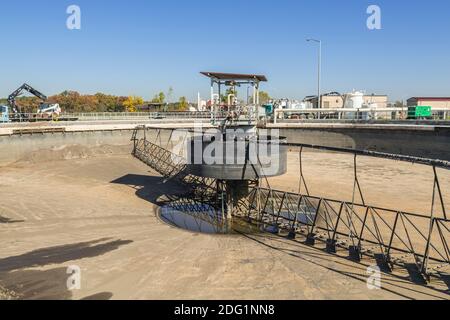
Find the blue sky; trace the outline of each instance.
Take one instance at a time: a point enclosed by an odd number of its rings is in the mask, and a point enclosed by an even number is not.
[[[3,44],[0,62],[0,96],[6,96],[22,83],[27,82],[48,95],[58,93],[66,89],[89,93],[102,92],[121,95],[138,95],[149,98],[159,91],[166,91],[172,85],[175,98],[183,95],[194,101],[199,90],[204,98],[209,93],[209,81],[200,75],[199,71],[217,71],[267,74],[269,82],[262,87],[274,97],[302,98],[316,92],[316,46],[305,41],[308,36],[323,40],[323,91],[335,91],[346,92],[355,89],[365,90],[369,93],[388,94],[391,100],[405,99],[411,96],[450,96],[450,0],[411,1],[405,0],[232,0],[225,1],[197,0],[114,0],[26,0],[21,1],[0,1],[0,32]],[[82,30],[71,30],[66,29],[66,8],[73,3],[80,6],[82,14]],[[380,5],[382,12],[382,30],[368,30],[366,26],[367,15],[366,10],[370,4]]]

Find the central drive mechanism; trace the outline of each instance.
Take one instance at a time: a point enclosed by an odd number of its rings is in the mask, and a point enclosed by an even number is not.
[[[259,185],[259,179],[278,176],[285,174],[287,170],[287,152],[286,139],[273,136],[260,136],[254,132],[246,132],[239,129],[228,129],[224,132],[197,134],[188,141],[187,150],[188,159],[187,170],[190,174],[201,177],[215,179],[217,183],[217,193],[222,203],[222,209],[224,216],[231,218],[234,210],[241,200],[247,197],[250,185]]]

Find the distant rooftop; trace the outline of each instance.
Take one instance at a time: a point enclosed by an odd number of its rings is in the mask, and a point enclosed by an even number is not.
[[[422,100],[439,101],[445,101],[450,100],[450,97],[413,97],[407,100],[415,99],[418,100]]]
[[[262,82],[266,82],[268,81],[266,77],[267,76],[262,75],[250,74],[239,74],[229,73],[207,72],[202,72],[200,73],[204,75],[207,77],[219,80],[226,81],[254,81],[256,80]]]

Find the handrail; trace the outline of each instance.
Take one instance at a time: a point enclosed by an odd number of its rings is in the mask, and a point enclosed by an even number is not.
[[[273,115],[273,120],[275,124],[279,121],[284,121],[284,114],[307,115],[314,115],[317,119],[313,120],[321,119],[322,116],[325,119],[332,119],[326,117],[334,116],[339,120],[365,120],[362,118],[366,117],[369,119],[384,119],[388,120],[391,119],[406,120],[408,113],[408,108],[401,107],[403,108],[331,108],[297,109],[275,109]],[[432,117],[446,120],[450,115],[450,109],[446,108],[432,108]]]
[[[334,147],[297,143],[283,143],[282,145],[290,147],[298,147],[312,149],[328,151],[344,153],[350,153],[356,155],[366,156],[380,158],[395,160],[400,161],[427,165],[445,169],[450,169],[450,162],[445,160],[433,159],[411,156],[397,154],[393,154],[374,151],[353,149],[348,148]]]

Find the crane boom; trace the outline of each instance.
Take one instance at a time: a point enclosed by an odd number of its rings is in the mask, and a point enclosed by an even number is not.
[[[17,89],[11,94],[10,94],[8,98],[8,102],[10,106],[14,113],[20,113],[18,107],[16,103],[16,98],[21,95],[24,90],[27,91],[37,97],[43,101],[47,101],[47,96],[43,94],[29,85],[25,83],[22,86]]]

